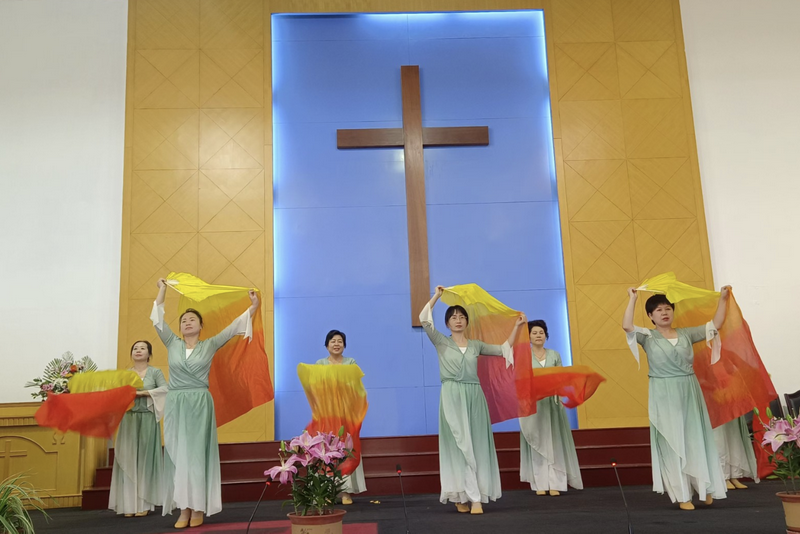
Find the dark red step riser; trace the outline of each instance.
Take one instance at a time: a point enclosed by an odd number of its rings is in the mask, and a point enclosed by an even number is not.
[[[400,455],[372,457],[364,456],[363,460],[366,473],[393,473],[398,462],[406,474],[422,471],[438,471],[438,453],[420,453],[406,456]],[[651,460],[649,446],[639,446],[596,448],[578,448],[578,456],[580,465],[603,465],[610,464],[611,459],[616,459],[619,465],[647,463]],[[262,478],[264,471],[278,464],[276,460],[222,461],[221,472],[223,481],[250,480]],[[498,462],[501,467],[513,467],[519,465],[519,450],[498,450]],[[95,487],[109,486],[111,481],[111,468],[99,468],[96,474]]]
[[[618,465],[633,464],[649,464],[651,461],[651,453],[649,444],[645,445],[629,446],[625,447],[617,446],[612,446],[600,448],[577,448],[577,453],[579,465],[610,465],[612,460],[616,461]]]
[[[390,495],[399,493],[399,481],[395,472],[396,463],[402,464],[404,487],[407,494],[438,492],[438,437],[434,435],[419,436],[376,438],[365,438],[362,442],[363,459],[369,491],[367,495]],[[609,464],[612,458],[617,459],[622,485],[651,484],[649,428],[641,428],[587,429],[573,432],[585,487],[617,485],[617,479]],[[278,464],[279,442],[220,444],[224,502],[257,500],[263,488],[263,471]],[[527,489],[528,485],[519,481],[519,433],[515,432],[494,433],[504,489]],[[95,488],[84,491],[83,509],[106,509],[108,501],[108,489],[111,479],[111,467],[97,469]],[[265,498],[281,500],[288,498],[288,489],[273,484],[267,490]],[[113,463],[113,449],[108,458]]]
[[[244,502],[257,500],[264,488],[264,482],[223,482],[222,487],[223,502]],[[386,474],[386,476],[375,476],[367,475],[368,492],[361,494],[358,498],[380,495],[400,495],[400,480],[395,474]],[[403,475],[403,488],[406,494],[438,493],[439,489],[439,475],[434,474]],[[584,487],[616,486],[617,482],[613,469],[608,466],[581,470]],[[648,485],[652,483],[650,465],[622,466],[618,468],[620,479],[624,486],[637,485]],[[95,488],[84,490],[82,509],[87,510],[106,509],[108,504],[109,488]],[[529,484],[520,481],[518,469],[507,468],[501,471],[502,487],[506,490],[529,489]],[[263,499],[270,500],[286,500],[289,494],[288,488],[273,484],[267,490]]]
[[[362,443],[362,451],[364,455],[413,453],[420,452],[438,452],[438,437],[434,435],[419,436],[376,438],[363,438]],[[649,427],[639,428],[584,429],[572,431],[576,447],[587,446],[630,444],[649,445]],[[277,462],[280,442],[271,442],[220,444],[220,461],[236,460],[263,459],[273,459]],[[519,446],[519,434],[515,432],[494,433],[496,448],[513,448]],[[109,462],[113,463],[114,452],[112,448],[109,452]]]
[[[573,437],[576,447],[585,446],[614,445],[627,444],[650,444],[650,431],[648,427],[635,427],[633,428],[619,428],[585,429],[577,430],[573,431]]]

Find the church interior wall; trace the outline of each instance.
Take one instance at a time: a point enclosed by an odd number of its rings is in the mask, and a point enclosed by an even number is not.
[[[711,255],[715,283],[732,285],[737,299],[750,326],[755,343],[779,394],[800,390],[800,363],[791,340],[792,318],[800,288],[796,267],[800,258],[797,237],[800,223],[797,145],[799,140],[800,106],[797,96],[800,85],[800,67],[796,55],[800,42],[796,24],[800,17],[800,4],[789,0],[771,0],[760,2],[749,0],[681,1],[683,23]]]

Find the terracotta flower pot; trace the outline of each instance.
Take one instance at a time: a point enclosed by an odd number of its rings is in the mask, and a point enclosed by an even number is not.
[[[342,521],[346,511],[335,509],[329,513],[321,515],[311,515],[303,516],[292,513],[287,514],[291,523],[291,534],[342,534]]]
[[[792,494],[785,492],[780,492],[776,494],[782,501],[784,509],[787,528],[787,533],[800,533],[800,494]]]

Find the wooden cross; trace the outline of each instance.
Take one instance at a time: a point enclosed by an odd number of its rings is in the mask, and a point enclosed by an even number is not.
[[[27,451],[11,451],[11,441],[6,439],[5,444],[5,450],[0,453],[0,458],[4,459],[2,479],[5,479],[10,476],[10,463],[12,457],[23,457],[27,456]]]
[[[341,149],[404,147],[410,282],[411,290],[411,317],[413,326],[420,326],[418,315],[430,297],[424,164],[423,148],[441,146],[484,146],[489,144],[488,126],[468,127],[446,127],[422,128],[419,66],[401,66],[403,128],[365,129],[337,129],[337,147]]]

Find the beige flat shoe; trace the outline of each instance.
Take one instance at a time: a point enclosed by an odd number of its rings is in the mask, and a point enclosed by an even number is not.
[[[192,512],[191,518],[189,524],[190,527],[197,527],[202,525],[204,520],[204,514],[201,512]]]
[[[549,493],[550,496],[559,496],[560,494],[560,492],[556,490],[550,490]]]
[[[737,489],[746,489],[749,487],[742,483],[737,479],[731,479],[730,482]]]
[[[704,501],[706,505],[710,505],[713,504],[713,496],[709,495],[708,495]]]
[[[134,514],[124,514],[125,519],[126,518],[129,518],[134,517]]]
[[[679,508],[682,510],[693,510],[695,509],[694,505],[690,502],[683,502],[679,503]]]
[[[482,508],[482,504],[479,502],[475,502],[477,503],[472,503],[472,504],[470,512],[472,515],[479,515],[484,513]]]
[[[736,486],[730,481],[732,480],[726,480],[726,489],[728,490],[732,490],[736,489]]]
[[[470,511],[470,507],[465,503],[456,503],[455,505],[459,513],[466,513]]]
[[[143,511],[135,514],[135,517],[144,517],[148,515],[149,511]]]
[[[179,520],[174,524],[174,528],[179,529],[183,529],[188,527],[189,525],[189,520]]]
[[[343,505],[351,505],[353,502],[352,498],[350,494],[344,493],[346,494],[343,494],[341,499]]]
[[[547,492],[543,491],[539,490],[541,491],[536,491],[536,495],[538,496],[542,496],[546,495]]]

